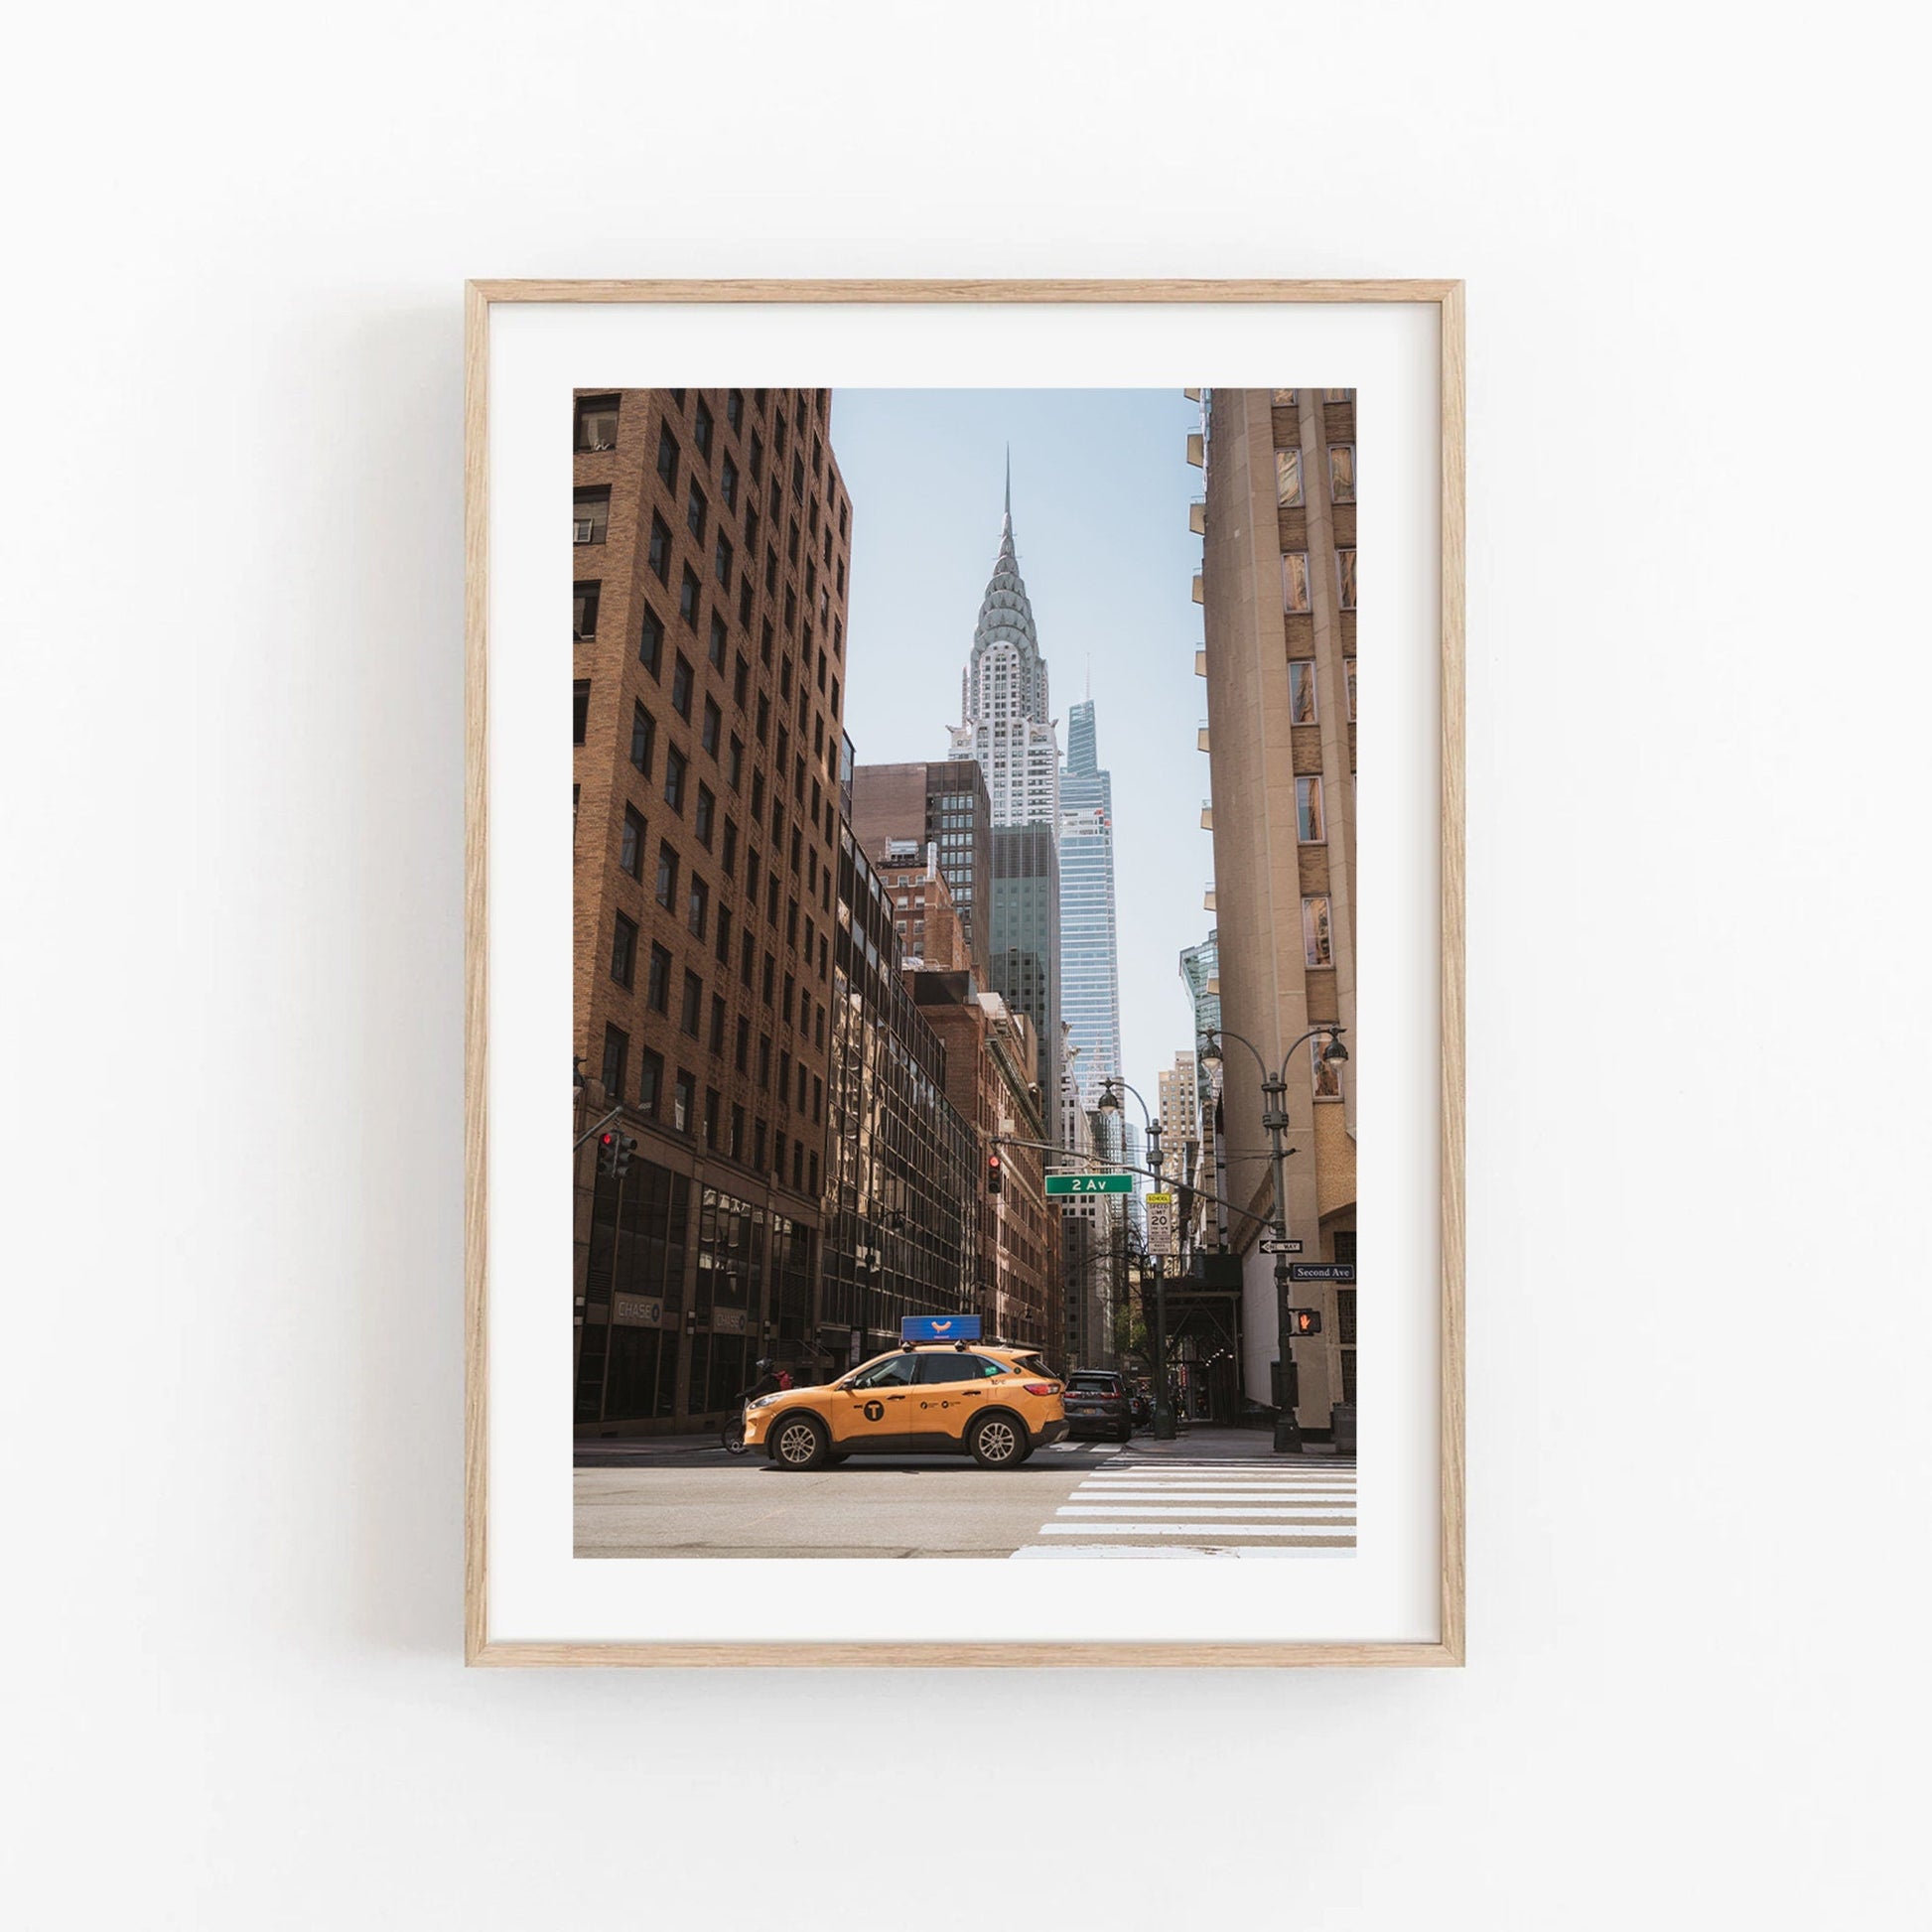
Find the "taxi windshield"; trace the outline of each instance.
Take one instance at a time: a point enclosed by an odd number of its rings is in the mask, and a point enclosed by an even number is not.
[[[911,1382],[916,1370],[916,1357],[908,1353],[885,1357],[863,1368],[854,1376],[851,1387],[861,1389]]]

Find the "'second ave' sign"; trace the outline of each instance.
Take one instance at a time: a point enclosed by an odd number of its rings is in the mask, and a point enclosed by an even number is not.
[[[1123,1173],[1050,1173],[1045,1176],[1045,1191],[1047,1195],[1127,1194],[1132,1191],[1133,1175]]]

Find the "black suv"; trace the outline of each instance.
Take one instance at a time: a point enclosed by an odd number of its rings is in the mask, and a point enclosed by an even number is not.
[[[1091,1433],[1104,1435],[1124,1444],[1131,1439],[1134,1425],[1132,1392],[1125,1376],[1115,1371],[1075,1369],[1067,1375],[1061,1401],[1071,1434]]]

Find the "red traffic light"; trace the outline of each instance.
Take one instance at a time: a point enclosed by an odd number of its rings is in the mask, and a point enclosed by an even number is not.
[[[1002,1158],[996,1153],[989,1153],[987,1172],[987,1190],[989,1194],[996,1194],[1002,1191],[1003,1179]]]

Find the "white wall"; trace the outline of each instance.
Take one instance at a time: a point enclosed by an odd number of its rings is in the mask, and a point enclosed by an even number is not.
[[[0,1897],[30,1926],[503,1928],[723,1923],[758,1895],[799,1926],[1219,1920],[1328,1928],[1922,1925],[1925,1664],[1927,1173],[1925,417],[1921,71],[1874,7],[1084,6],[799,7],[142,7],[111,2],[17,22],[4,161],[12,192],[0,764],[6,847],[3,1443],[7,1474]],[[459,1639],[460,281],[466,274],[1460,273],[1471,283],[1471,1666],[1460,1674],[942,1679],[464,1673]]]

